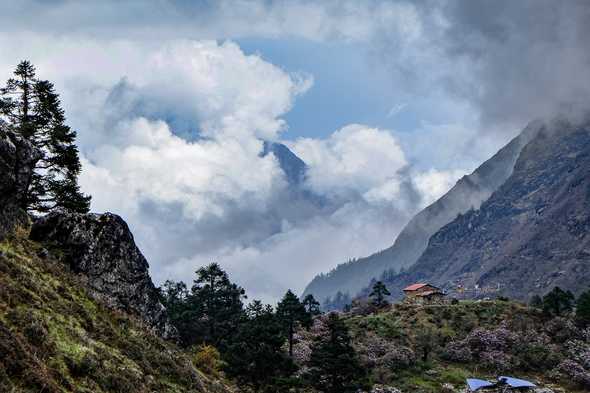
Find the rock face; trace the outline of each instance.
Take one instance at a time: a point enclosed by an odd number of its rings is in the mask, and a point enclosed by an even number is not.
[[[472,210],[458,217],[431,237],[427,249],[407,273],[395,277],[387,283],[391,292],[399,297],[402,287],[410,282],[427,281],[453,292],[460,286],[469,297],[502,296],[526,300],[535,294],[543,295],[554,286],[570,289],[577,294],[586,289],[590,280],[590,124],[574,126],[562,120],[544,127],[534,139],[524,147],[508,180],[477,210]]]
[[[472,208],[478,209],[482,202],[488,199],[492,193],[500,187],[511,174],[518,156],[523,148],[539,130],[541,123],[536,121],[530,123],[520,134],[471,174],[460,179],[455,186],[439,199],[414,216],[401,232],[391,247],[367,257],[340,265],[329,274],[317,276],[307,287],[304,294],[313,294],[317,298],[322,300],[335,294],[339,291],[354,296],[374,278],[378,279],[384,271],[391,269],[397,272],[401,269],[413,265],[427,247],[429,238],[440,229],[458,216]]]
[[[57,248],[63,252],[65,261],[73,272],[83,274],[92,295],[111,307],[139,316],[162,337],[173,338],[176,333],[175,329],[169,324],[164,307],[158,299],[157,291],[148,273],[148,263],[136,245],[133,236],[124,220],[120,217],[111,213],[99,214],[87,214],[56,212],[39,219],[34,223],[30,235],[31,239]]]
[[[39,151],[28,142],[19,136],[9,131],[4,130],[0,124],[0,240],[19,223],[27,221],[27,215],[20,207],[31,179],[32,174],[36,163],[41,157],[41,152]]]

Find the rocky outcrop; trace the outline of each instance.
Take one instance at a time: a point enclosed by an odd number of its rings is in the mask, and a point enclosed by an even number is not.
[[[28,220],[26,213],[20,208],[36,164],[41,157],[41,152],[21,137],[10,131],[4,130],[0,124],[0,240],[17,225]]]
[[[111,213],[99,214],[86,214],[57,212],[38,219],[33,225],[30,235],[31,239],[46,244],[49,249],[59,249],[65,261],[73,272],[82,274],[92,295],[109,306],[140,317],[161,336],[172,339],[176,334],[175,329],[169,324],[164,307],[159,300],[157,290],[152,282],[148,272],[148,263],[136,245],[132,234],[124,220],[120,217]]]

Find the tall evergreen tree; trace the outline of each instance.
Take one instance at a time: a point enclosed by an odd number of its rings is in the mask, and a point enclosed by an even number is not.
[[[230,282],[226,272],[222,270],[218,264],[214,263],[201,268],[197,271],[197,278],[194,282],[189,299],[190,306],[196,313],[194,324],[202,331],[202,336],[199,341],[214,345],[223,352],[225,344],[229,341],[236,330],[243,313],[243,304],[242,299],[246,297],[244,289]]]
[[[79,212],[88,212],[90,205],[90,197],[81,194],[77,181],[81,168],[77,147],[75,146],[76,133],[65,124],[65,113],[61,106],[59,95],[55,92],[53,84],[48,81],[37,79],[34,66],[29,61],[23,61],[17,65],[13,78],[8,80],[5,87],[0,90],[0,115],[13,131],[29,141],[42,152],[42,157],[37,164],[26,193],[20,202],[24,209],[43,213],[58,209],[63,209]]]
[[[168,318],[178,331],[180,344],[186,348],[197,343],[197,338],[202,336],[202,328],[200,329],[198,323],[198,317],[200,309],[195,309],[189,300],[190,298],[190,293],[184,282],[175,282],[167,280],[160,289],[160,296],[162,303],[166,308]]]
[[[320,303],[316,300],[312,294],[308,294],[303,300],[303,304],[308,314],[313,317],[318,315],[321,314],[320,305]]]
[[[542,298],[538,295],[535,295],[531,297],[529,304],[529,306],[533,308],[542,309],[543,307],[543,302]]]
[[[385,298],[391,294],[383,283],[382,281],[377,281],[373,286],[372,291],[369,296],[372,300],[372,304],[377,307],[381,308],[389,304]]]
[[[317,337],[311,347],[312,351],[308,365],[309,369],[306,376],[311,386],[319,391],[326,393],[356,393],[359,389],[368,387],[368,381],[366,370],[362,368],[355,353],[347,327],[336,313],[331,313],[327,320],[327,335]]]
[[[576,312],[576,318],[578,322],[584,326],[590,326],[590,290],[589,290],[582,293],[579,297],[577,301]]]
[[[567,312],[571,312],[573,309],[575,301],[575,298],[571,291],[565,291],[560,288],[556,286],[553,290],[543,297],[543,309],[544,313],[549,315],[560,316]]]
[[[277,306],[277,315],[282,324],[284,332],[287,336],[289,347],[289,354],[292,358],[293,352],[293,348],[294,334],[297,323],[299,323],[305,326],[311,322],[311,316],[306,312],[305,308],[296,295],[289,289]]]
[[[281,349],[285,341],[281,324],[271,306],[263,306],[260,301],[255,300],[246,308],[246,312],[235,339],[229,347],[224,357],[227,365],[225,371],[231,377],[235,378],[241,386],[247,386],[252,388],[254,392],[273,392],[284,391],[281,387],[288,383],[288,378],[296,369],[294,363]]]

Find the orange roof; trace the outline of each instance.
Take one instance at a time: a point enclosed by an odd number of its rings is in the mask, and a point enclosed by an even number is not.
[[[403,289],[403,291],[415,291],[425,286],[429,285],[430,284],[422,283],[415,283],[417,284],[413,284]]]

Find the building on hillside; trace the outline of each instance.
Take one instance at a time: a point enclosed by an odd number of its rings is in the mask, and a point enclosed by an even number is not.
[[[418,283],[410,285],[403,290],[405,295],[404,302],[412,304],[426,305],[431,304],[440,304],[444,302],[445,298],[445,293],[439,288],[433,285],[426,283]]]

